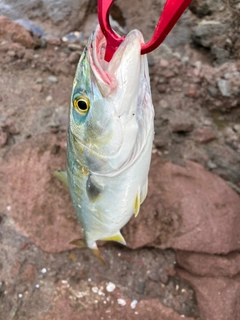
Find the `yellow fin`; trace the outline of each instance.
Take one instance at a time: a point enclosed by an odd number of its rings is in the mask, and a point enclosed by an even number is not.
[[[101,239],[101,240],[106,241],[115,241],[120,243],[124,245],[126,245],[126,241],[125,240],[120,232],[119,231],[116,235]]]
[[[60,170],[58,171],[54,171],[53,173],[55,177],[56,177],[68,188],[67,172],[68,171],[64,171]]]
[[[134,214],[136,218],[140,210],[140,203],[141,205],[140,196],[140,192],[138,191],[135,201],[134,206]]]
[[[101,253],[98,248],[96,244],[95,244],[93,248],[89,248],[95,257],[97,257],[97,258],[103,265],[108,266],[105,260],[101,254]],[[82,239],[76,239],[78,240],[74,240],[70,242],[70,244],[75,245],[80,248],[88,248],[84,240]]]

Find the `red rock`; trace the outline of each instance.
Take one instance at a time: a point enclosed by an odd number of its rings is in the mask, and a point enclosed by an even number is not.
[[[200,319],[205,320],[239,320],[240,310],[240,277],[239,275],[233,278],[221,277],[198,277],[190,274],[181,270],[177,270],[180,277],[191,284],[195,291],[200,312]]]
[[[195,140],[202,143],[207,143],[211,141],[216,139],[216,137],[214,133],[210,130],[205,128],[199,128],[198,130],[199,136],[195,137]]]
[[[35,279],[36,275],[36,268],[31,264],[29,264],[24,271],[21,278],[22,278],[22,281],[31,281]]]
[[[22,26],[17,23],[14,22],[3,16],[0,16],[0,36],[6,37],[7,41],[10,37],[13,42],[21,43],[20,44],[27,48],[33,48],[37,47],[37,43],[33,40],[29,32]]]
[[[32,239],[35,244],[44,250],[50,252],[58,252],[66,250],[72,247],[69,242],[81,236],[80,226],[76,219],[75,214],[73,210],[68,192],[52,174],[54,170],[64,169],[65,165],[65,154],[66,150],[63,146],[66,140],[65,136],[50,135],[45,134],[27,140],[23,143],[13,146],[0,161],[0,188],[1,192],[0,203],[0,210],[12,217],[17,231]],[[11,206],[11,210],[6,212],[6,206]],[[55,152],[56,145],[58,152]]]
[[[240,254],[236,252],[235,253],[231,253],[227,255],[212,255],[201,253],[189,252],[176,250],[176,259],[179,266],[190,273],[196,275],[204,277],[233,277],[240,273]]]
[[[186,161],[186,168],[169,163],[163,163],[158,155],[153,155],[149,178],[149,189],[148,196],[141,208],[140,212],[137,218],[133,217],[123,230],[123,234],[129,247],[134,248],[138,248],[144,246],[156,246],[164,249],[170,247],[181,250],[215,254],[228,253],[232,251],[240,249],[240,237],[239,233],[240,225],[240,198],[228,185],[224,180],[206,170],[199,164],[188,161]]]

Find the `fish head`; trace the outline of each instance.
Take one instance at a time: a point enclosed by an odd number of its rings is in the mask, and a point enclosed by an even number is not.
[[[148,126],[148,121],[153,119],[153,112],[149,79],[147,60],[146,56],[141,56],[141,44],[143,40],[142,34],[138,30],[134,30],[129,33],[116,51],[109,63],[104,60],[106,44],[106,40],[99,26],[98,26],[90,38],[88,44],[83,52],[79,62],[74,80],[70,107],[69,136],[73,136],[73,141],[72,146],[73,152],[82,154],[85,167],[94,172],[110,172],[115,170],[123,165],[131,155],[136,147],[144,143],[144,136],[148,130],[144,126]]]

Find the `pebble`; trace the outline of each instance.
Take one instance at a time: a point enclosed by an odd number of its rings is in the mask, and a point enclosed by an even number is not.
[[[10,49],[7,53],[10,57],[14,57],[15,55],[15,51],[11,50]]]
[[[210,161],[208,161],[207,166],[208,168],[212,170],[213,169],[217,168],[217,166],[214,162]]]
[[[209,85],[207,88],[207,90],[210,96],[214,98],[217,97],[218,93],[218,90],[214,87]]]
[[[131,308],[134,309],[135,309],[136,306],[138,302],[137,300],[133,300],[130,305]]]
[[[109,292],[113,292],[114,291],[116,287],[115,284],[114,284],[110,282],[109,282],[106,287],[106,290]]]
[[[240,134],[240,124],[237,124],[233,126],[234,131]]]
[[[46,97],[46,101],[49,102],[51,102],[53,100],[52,95],[51,97],[50,95]]]
[[[38,84],[39,84],[43,83],[43,79],[40,77],[39,77],[34,81]]]
[[[33,90],[36,92],[40,92],[39,93],[43,91],[43,87],[42,84],[37,84],[33,86]]]
[[[61,44],[61,39],[56,37],[57,38],[52,38],[48,39],[48,44],[54,46],[60,46]]]
[[[218,79],[217,82],[218,87],[222,95],[222,96],[227,97],[231,97],[231,91],[230,93],[229,88],[228,81],[223,79]]]
[[[169,107],[169,103],[165,100],[163,100],[163,99],[159,101],[159,107],[160,107],[165,109]]]
[[[123,299],[117,299],[118,304],[122,306],[125,306],[126,305],[126,301]]]
[[[52,83],[58,83],[58,78],[55,76],[52,75],[48,77],[48,81]]]
[[[160,67],[168,67],[169,66],[169,62],[168,61],[164,59],[160,59]]]
[[[79,53],[75,52],[73,52],[69,55],[68,59],[71,64],[74,64],[78,62],[80,57]]]
[[[79,45],[75,44],[68,44],[68,48],[73,51],[81,51],[82,49],[83,48]]]

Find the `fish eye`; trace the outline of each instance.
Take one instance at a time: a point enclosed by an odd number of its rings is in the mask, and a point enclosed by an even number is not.
[[[77,112],[82,115],[85,115],[88,111],[90,107],[90,102],[87,96],[81,96],[76,98],[75,98],[73,102],[74,107]]]

